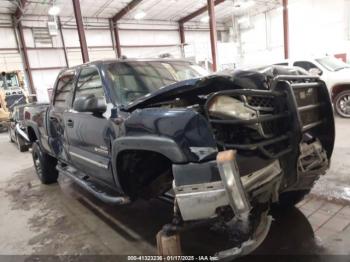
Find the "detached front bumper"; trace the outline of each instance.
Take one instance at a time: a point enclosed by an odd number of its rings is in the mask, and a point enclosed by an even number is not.
[[[226,163],[223,162],[216,164],[215,161],[205,165],[210,166],[216,165],[219,166],[221,179],[220,181],[216,181],[198,184],[177,185],[177,182],[181,183],[183,181],[177,181],[176,176],[176,172],[180,172],[178,168],[174,168],[175,179],[173,187],[176,198],[181,214],[183,220],[188,221],[212,218],[216,217],[218,208],[228,206],[232,208],[236,214],[245,212],[249,209],[250,203],[253,199],[263,195],[268,195],[277,200],[279,187],[282,177],[282,172],[278,159],[267,166],[257,171],[243,177],[239,177],[239,172],[235,160],[230,160]],[[225,167],[226,164],[231,165],[231,167]]]
[[[258,226],[252,227],[252,231],[246,229],[250,228],[250,217],[254,207],[252,203],[263,202],[277,201],[280,186],[282,179],[282,172],[278,159],[265,167],[248,175],[241,177],[239,171],[236,160],[236,151],[230,150],[218,153],[216,163],[222,180],[205,183],[185,185],[178,186],[176,183],[176,172],[173,186],[177,204],[183,221],[189,221],[214,218],[220,215],[219,208],[224,208],[231,207],[234,215],[231,221],[226,224],[233,226],[233,228],[228,225],[227,229],[235,231],[234,224],[238,225],[237,230],[250,231],[248,239],[243,238],[241,244],[230,249],[218,252],[216,256],[220,258],[232,258],[248,254],[254,250],[261,244],[268,234],[272,221],[272,217],[268,215],[268,208],[259,214]],[[244,226],[241,228],[239,224]]]

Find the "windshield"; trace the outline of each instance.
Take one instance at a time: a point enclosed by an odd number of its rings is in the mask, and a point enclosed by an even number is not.
[[[112,81],[117,94],[123,105],[127,104],[142,96],[149,94],[163,87],[180,81],[203,76],[208,74],[204,69],[197,65],[188,62],[180,61],[130,61],[126,62],[116,62],[107,66],[107,73]]]
[[[331,71],[338,71],[345,68],[350,68],[350,65],[345,63],[342,61],[334,57],[323,57],[325,58],[316,59],[316,61],[322,65],[327,69]]]
[[[0,75],[0,88],[2,88],[6,90],[10,89],[12,87],[17,87],[19,86],[17,76],[15,73],[8,74],[4,74],[4,73]]]

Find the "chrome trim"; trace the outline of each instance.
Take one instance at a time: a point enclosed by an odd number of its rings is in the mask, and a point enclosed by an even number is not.
[[[236,216],[240,217],[248,214],[252,207],[251,206],[247,195],[243,185],[236,160],[236,156],[237,152],[233,150],[225,151],[218,153],[217,158],[217,164],[222,182],[227,193],[227,197],[232,208]],[[227,154],[228,153],[233,157],[230,159],[225,159]]]
[[[30,140],[27,135],[20,127],[18,123],[17,123],[15,127],[16,131],[28,142],[30,142]]]
[[[108,169],[108,165],[103,164],[96,161],[90,159],[86,157],[80,155],[71,151],[69,151],[70,155],[80,159],[97,166],[101,168]]]
[[[104,154],[108,154],[108,152],[109,154],[108,149],[106,149],[95,147],[94,150],[95,152]]]

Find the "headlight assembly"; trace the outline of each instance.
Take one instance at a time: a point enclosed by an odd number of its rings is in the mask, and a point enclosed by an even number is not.
[[[238,99],[228,96],[222,95],[213,98],[208,106],[209,115],[216,118],[226,120],[240,120],[247,121],[252,120],[256,120],[260,117],[260,112],[248,105],[244,102]],[[256,130],[262,137],[268,138],[272,136],[271,134],[267,134],[262,127],[261,123],[257,122],[258,123],[247,124],[246,127]]]
[[[225,119],[230,118],[238,119],[243,120],[249,120],[256,119],[257,117],[257,112],[254,110],[245,106],[245,104],[241,101],[232,97],[222,95],[224,96],[218,96],[214,98],[211,102],[209,106],[209,114],[212,116]]]

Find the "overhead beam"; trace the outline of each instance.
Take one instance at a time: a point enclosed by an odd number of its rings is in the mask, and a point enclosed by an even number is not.
[[[122,57],[122,53],[120,41],[119,32],[117,23],[112,21],[112,24],[114,36],[114,42],[117,58],[121,58]]]
[[[285,59],[288,59],[289,57],[289,17],[288,4],[288,0],[282,0],[283,10],[283,23],[284,41],[284,55]]]
[[[28,81],[29,87],[31,94],[35,95],[36,93],[36,92],[33,81],[32,73],[29,61],[28,55],[27,48],[24,35],[23,30],[22,22],[20,20],[17,25],[18,30],[19,34],[19,41],[20,43],[23,56],[24,68],[26,72],[27,78],[28,76]],[[36,101],[36,98],[34,98],[34,101]]]
[[[210,35],[211,50],[212,58],[213,68],[212,68],[214,72],[217,71],[217,30],[216,25],[215,8],[215,4],[214,0],[207,0],[208,6],[209,21]]]
[[[28,2],[28,0],[21,0],[20,2],[19,0],[19,5],[16,10],[14,15],[16,19],[17,20],[18,20],[22,17],[24,9]]]
[[[118,57],[118,56],[116,48],[116,43],[114,35],[114,21],[113,23],[112,18],[110,18],[109,21],[110,36],[111,36],[112,47],[115,52],[117,59]]]
[[[207,11],[208,11],[208,5],[206,5],[190,14],[180,19],[178,22],[183,24],[204,13]],[[222,3],[226,0],[215,0],[214,3],[214,5],[217,5]]]
[[[116,52],[117,57],[120,58],[121,58],[122,54],[120,42],[119,32],[117,22],[129,12],[142,2],[142,0],[133,0],[128,4],[116,14],[112,17],[111,22],[112,20],[112,24],[114,36],[114,41]]]
[[[60,18],[61,17],[57,17],[58,21],[59,30],[62,43],[62,47],[64,52],[65,61],[67,69],[69,67],[69,63],[68,58],[66,44],[65,46],[65,41],[62,29],[62,24]]]
[[[182,57],[185,57],[184,47],[185,45],[185,34],[184,25],[183,23],[179,23],[179,35],[180,39],[181,51]]]
[[[180,42],[182,45],[185,44],[185,38],[184,25],[183,23],[179,23],[179,28]]]
[[[16,10],[14,14],[14,17],[17,23],[17,26],[19,38],[19,45],[20,53],[22,53],[22,56],[24,64],[24,69],[26,73],[27,78],[30,92],[33,95],[36,95],[36,90],[34,86],[34,83],[32,73],[28,56],[28,52],[27,48],[23,31],[23,26],[21,21],[20,20],[24,13],[24,9],[28,3],[28,0],[19,0],[19,5]],[[38,99],[34,96],[33,100],[34,102]]]
[[[83,21],[81,13],[80,2],[79,0],[72,0],[73,4],[74,12],[77,26],[80,45],[82,55],[83,63],[89,62],[89,58],[87,45],[85,33],[84,28]]]
[[[112,18],[113,22],[117,22],[118,21],[129,12],[133,9],[139,4],[140,4],[142,0],[132,0],[129,4],[122,9],[115,15]]]

